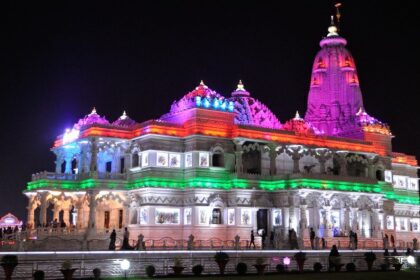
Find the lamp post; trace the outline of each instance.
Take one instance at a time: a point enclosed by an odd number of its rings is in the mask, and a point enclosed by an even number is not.
[[[125,278],[127,278],[127,271],[130,267],[130,262],[126,259],[125,259],[121,261],[120,266],[121,268],[124,272]]]

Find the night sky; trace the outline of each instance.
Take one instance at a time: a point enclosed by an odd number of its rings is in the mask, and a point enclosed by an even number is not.
[[[1,103],[0,216],[10,211],[26,220],[26,199],[22,193],[32,173],[45,170],[54,171],[54,155],[49,151],[56,136],[96,107],[99,114],[113,121],[126,109],[129,116],[140,122],[156,118],[169,111],[171,103],[196,87],[201,79],[211,88],[227,97],[234,90],[239,79],[243,80],[246,88],[255,97],[270,107],[283,123],[294,116],[295,111],[305,112],[312,64],[321,38],[326,35],[334,1],[312,1],[168,1],[162,2],[116,1],[112,4],[98,3],[50,1],[42,7],[38,1],[30,6],[10,1],[1,4],[0,83]],[[341,34],[348,40],[348,47],[355,58],[366,109],[368,113],[389,124],[395,136],[393,142],[394,150],[420,156],[419,106],[418,102],[420,74],[418,18],[420,14],[413,1],[407,3],[391,1],[343,1]]]

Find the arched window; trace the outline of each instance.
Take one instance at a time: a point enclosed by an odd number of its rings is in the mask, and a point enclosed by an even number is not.
[[[134,153],[132,156],[132,167],[138,167],[139,165],[139,155],[138,153]]]
[[[214,167],[224,167],[224,155],[222,153],[218,152],[217,152],[213,154],[212,158],[212,162]]]

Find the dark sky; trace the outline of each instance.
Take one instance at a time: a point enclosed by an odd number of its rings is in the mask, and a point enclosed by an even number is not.
[[[237,80],[242,79],[251,94],[269,106],[282,122],[292,117],[297,109],[304,114],[313,59],[319,48],[319,41],[326,33],[334,1],[312,1],[151,1],[153,5],[144,1],[122,1],[90,3],[86,1],[51,1],[44,5],[38,3],[29,5],[16,1],[2,2],[0,18],[0,95],[1,135],[0,156],[0,215],[10,211],[26,219],[26,200],[22,193],[32,173],[44,170],[53,171],[54,156],[49,150],[56,136],[95,107],[112,122],[125,110],[138,122],[161,116],[168,111],[171,103],[193,89],[202,78],[208,86],[226,96],[236,88]],[[366,109],[372,115],[390,124],[394,135],[394,150],[420,155],[420,140],[418,102],[420,74],[418,12],[413,1],[343,1],[341,35],[348,40],[348,47],[355,57]]]

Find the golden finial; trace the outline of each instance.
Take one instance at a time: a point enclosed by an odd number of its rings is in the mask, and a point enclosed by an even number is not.
[[[91,114],[97,114],[96,109],[94,106],[91,112]]]
[[[294,120],[295,119],[296,120],[300,120],[301,118],[299,113],[297,109],[295,116]]]
[[[120,119],[126,119],[127,117],[126,111],[124,109],[122,116],[121,115]]]
[[[243,86],[242,80],[239,80],[239,82],[237,86],[237,91],[245,91],[244,84]]]
[[[204,80],[201,80],[199,85],[201,86],[205,86],[204,82],[202,81]]]

